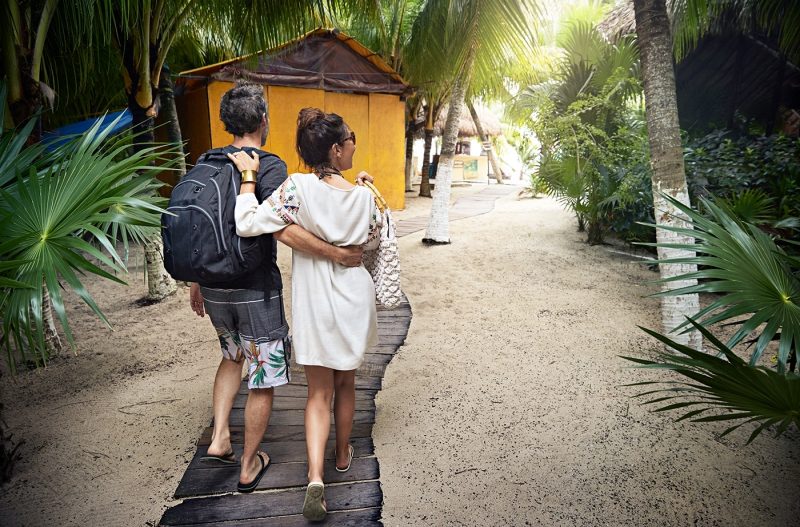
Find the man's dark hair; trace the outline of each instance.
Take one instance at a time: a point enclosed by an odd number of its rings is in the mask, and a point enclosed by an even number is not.
[[[220,108],[220,118],[224,125],[227,132],[240,137],[257,130],[261,123],[262,116],[267,113],[267,106],[263,94],[263,86],[254,84],[240,84],[225,93],[221,99]]]

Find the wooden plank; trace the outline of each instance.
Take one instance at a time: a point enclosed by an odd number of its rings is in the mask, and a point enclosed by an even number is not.
[[[301,425],[282,425],[274,426],[270,425],[264,437],[264,441],[268,442],[277,441],[305,441],[305,428]],[[373,423],[354,423],[350,438],[371,437]],[[241,426],[231,426],[230,431],[232,444],[243,444],[244,437],[244,428]],[[197,444],[199,446],[206,446],[210,444],[213,427],[207,427],[202,433]],[[335,434],[333,423],[330,430],[331,437]]]
[[[329,512],[324,522],[325,527],[382,527],[381,517],[382,513],[381,507],[375,507],[366,509]],[[249,520],[231,521],[186,525],[186,527],[306,527],[310,524],[300,513],[295,515]]]
[[[410,324],[411,309],[406,307],[407,308],[397,308],[390,310],[381,311],[377,311],[377,320],[379,324],[385,321],[408,321]]]
[[[160,521],[160,525],[186,525],[236,520],[252,520],[261,518],[294,515],[301,511],[305,492],[304,488],[280,492],[248,494],[234,494],[186,500],[172,508],[166,510]],[[326,486],[325,494],[328,511],[338,511],[346,509],[362,509],[382,506],[383,497],[378,480],[348,484]]]
[[[191,469],[186,471],[175,493],[175,498],[181,498],[235,492],[239,477],[240,467],[236,465],[221,466],[211,469]],[[307,484],[307,463],[294,463],[272,463],[258,485],[257,490],[281,489],[303,486]],[[336,471],[333,459],[325,461],[323,478],[326,484],[372,480],[379,478],[378,460],[374,457],[353,458],[350,470],[344,473]]]
[[[302,426],[304,423],[304,410],[284,410],[272,411],[269,422],[270,426],[287,425],[297,425]],[[374,423],[375,418],[375,414],[374,410],[361,411],[356,410],[354,414],[354,423]],[[229,422],[231,426],[244,426],[244,412],[240,410],[235,410],[230,413]]]
[[[369,349],[367,353],[373,353],[394,355],[396,353],[399,346],[398,344],[382,344],[380,343],[375,346]]]
[[[364,363],[378,364],[387,365],[393,358],[394,354],[385,354],[369,352],[365,356]]]
[[[305,441],[283,441],[279,442],[271,441],[261,443],[258,448],[267,453],[275,463],[301,462],[305,463],[307,458]],[[374,455],[374,445],[371,437],[351,438],[350,443],[354,446],[354,457],[365,457]],[[225,466],[218,462],[199,460],[207,453],[208,445],[199,446],[187,470],[196,469],[211,469]],[[331,436],[326,447],[326,459],[333,459],[335,443],[333,436]],[[242,454],[243,444],[232,444],[235,455],[240,458]]]
[[[401,345],[405,342],[405,335],[389,335],[379,334],[378,345],[395,345],[395,347],[399,347]]]

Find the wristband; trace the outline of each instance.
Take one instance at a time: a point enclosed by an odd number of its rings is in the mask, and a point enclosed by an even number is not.
[[[257,179],[256,178],[256,171],[252,170],[242,170],[241,173],[242,176],[241,181],[243,183],[256,183]]]

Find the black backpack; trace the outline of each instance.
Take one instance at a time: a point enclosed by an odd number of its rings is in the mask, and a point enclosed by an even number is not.
[[[236,233],[234,214],[236,198],[239,192],[241,177],[233,163],[226,157],[226,152],[235,152],[237,148],[227,147],[209,150],[198,159],[196,164],[173,188],[166,214],[162,214],[161,221],[165,268],[174,279],[205,284],[222,283],[240,278],[254,271],[263,264],[271,242],[263,237],[239,237]],[[254,149],[258,152],[262,160],[267,156],[278,157],[269,153]]]

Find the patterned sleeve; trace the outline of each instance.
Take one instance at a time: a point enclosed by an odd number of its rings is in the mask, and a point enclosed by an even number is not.
[[[289,176],[260,206],[255,195],[251,193],[238,195],[236,203],[235,215],[237,234],[245,237],[277,232],[289,225],[297,222],[297,215],[300,205],[295,182]]]
[[[374,250],[378,248],[380,241],[380,234],[383,220],[383,216],[377,206],[374,199],[371,199],[370,216],[368,235],[367,240],[364,246],[364,250]]]

